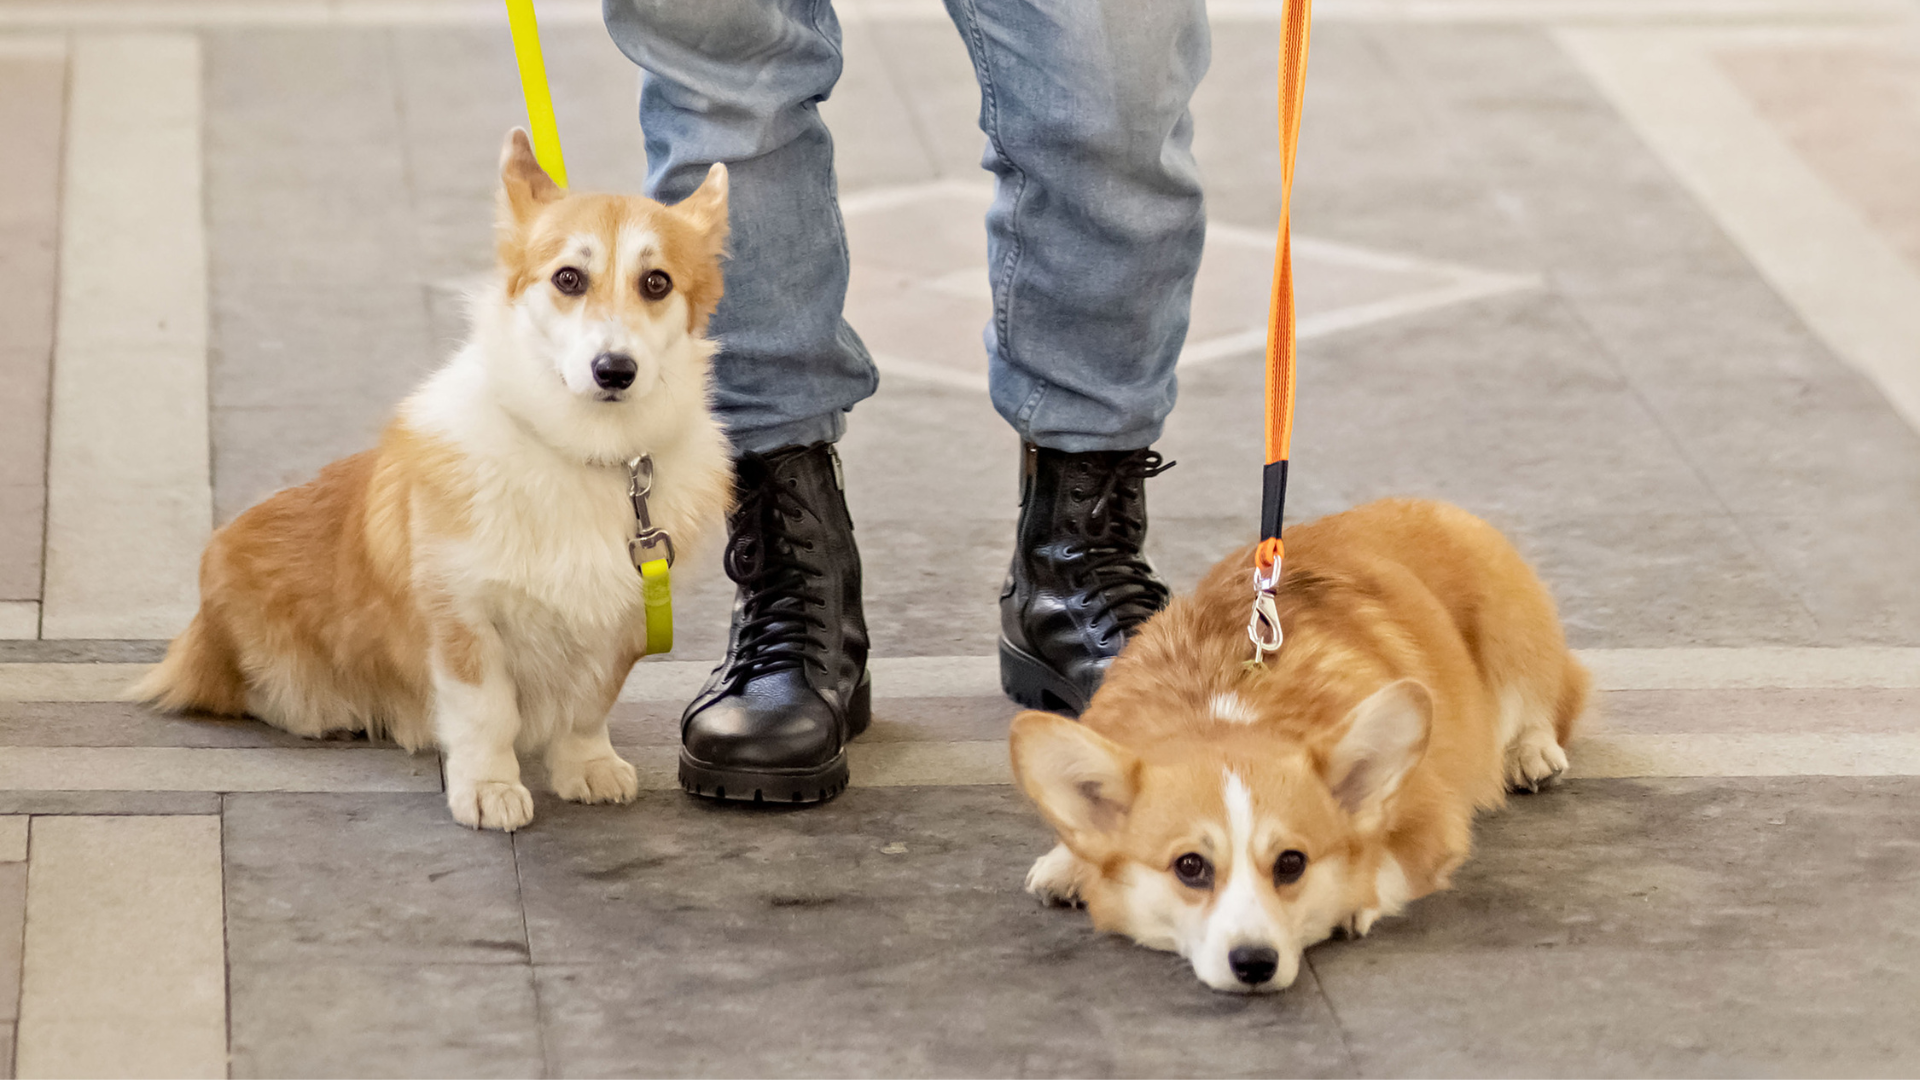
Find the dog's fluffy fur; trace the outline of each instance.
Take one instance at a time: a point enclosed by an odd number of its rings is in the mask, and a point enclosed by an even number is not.
[[[470,339],[401,407],[376,448],[334,463],[305,485],[278,493],[215,533],[202,560],[201,609],[158,667],[130,693],[167,709],[250,715],[303,736],[355,731],[390,738],[410,750],[436,744],[445,754],[449,809],[463,825],[512,830],[528,823],[534,809],[515,752],[542,748],[551,785],[564,799],[626,802],[637,793],[636,773],[608,742],[607,715],[645,640],[641,583],[626,550],[635,528],[624,461],[647,451],[654,459],[651,518],[688,551],[723,523],[732,485],[724,438],[709,409],[710,345],[703,332],[722,290],[720,262],[727,233],[727,176],[719,165],[691,197],[671,209],[641,197],[564,193],[539,169],[523,132],[514,131],[503,149],[496,235],[497,277],[472,300]],[[628,353],[639,368],[631,387],[617,392],[597,387],[591,367],[601,353]],[[639,284],[654,269],[670,275],[671,292],[653,300]],[[554,280],[568,266],[584,274],[585,289],[572,296]]]
[[[1461,509],[1429,502],[1384,500],[1289,530],[1279,604],[1285,646],[1263,666],[1249,666],[1250,547],[1219,563],[1197,589],[1150,621],[1116,661],[1079,724],[1048,713],[1024,712],[1013,724],[1011,751],[1018,781],[1057,832],[1060,845],[1033,865],[1027,888],[1047,900],[1084,903],[1097,927],[1184,955],[1206,985],[1228,991],[1272,990],[1292,983],[1304,948],[1338,932],[1359,935],[1412,900],[1442,888],[1469,853],[1474,812],[1502,805],[1508,788],[1533,788],[1567,768],[1563,747],[1587,700],[1589,676],[1568,650],[1549,593],[1499,532]],[[1304,872],[1288,881],[1296,856],[1305,855]]]

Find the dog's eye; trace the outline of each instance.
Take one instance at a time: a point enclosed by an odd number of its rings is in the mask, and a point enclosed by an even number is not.
[[[1304,872],[1308,861],[1307,856],[1302,852],[1290,849],[1280,853],[1276,860],[1273,875],[1276,885],[1285,885],[1297,882]]]
[[[573,296],[585,292],[587,281],[585,273],[574,267],[564,267],[554,273],[551,281],[555,288],[564,295]]]
[[[1203,856],[1197,853],[1190,852],[1181,855],[1173,861],[1173,871],[1178,879],[1187,886],[1199,889],[1209,889],[1213,887],[1214,869],[1211,863]]]
[[[673,285],[671,277],[664,271],[656,269],[647,273],[641,278],[639,286],[641,294],[648,300],[660,300],[669,294]]]

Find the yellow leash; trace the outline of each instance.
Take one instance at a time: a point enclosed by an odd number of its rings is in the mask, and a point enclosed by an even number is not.
[[[532,0],[506,0],[510,30],[523,90],[532,144],[537,161],[552,180],[562,188],[569,186],[563,160]]]
[[[629,496],[638,526],[636,535],[628,544],[630,557],[642,581],[647,656],[669,652],[674,644],[670,570],[675,555],[670,534],[652,525],[647,502],[654,480],[651,455],[643,455],[626,463],[630,474]],[[510,29],[525,101],[532,144],[537,162],[554,182],[564,189],[568,184],[532,0],[506,0]]]

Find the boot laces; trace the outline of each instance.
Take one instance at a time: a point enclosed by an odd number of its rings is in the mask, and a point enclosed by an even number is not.
[[[1148,450],[1120,459],[1100,477],[1086,519],[1085,569],[1098,595],[1124,635],[1130,635],[1136,627],[1165,607],[1171,596],[1169,589],[1156,577],[1140,550],[1145,526],[1143,480],[1159,476],[1177,463],[1164,461],[1158,451]]]
[[[800,538],[792,527],[812,511],[798,493],[777,478],[770,476],[747,491],[736,513],[736,529],[723,558],[726,573],[741,589],[743,611],[729,674],[736,684],[770,672],[793,669],[812,661],[817,667],[826,648],[825,597],[811,584],[826,573],[808,556],[814,542]]]

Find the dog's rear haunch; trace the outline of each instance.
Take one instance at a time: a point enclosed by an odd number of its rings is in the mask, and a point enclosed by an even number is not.
[[[251,715],[302,736],[358,731],[445,753],[448,807],[466,825],[514,830],[532,819],[533,799],[521,782],[517,752],[541,750],[554,791],[577,802],[629,801],[637,791],[636,771],[611,748],[606,716],[646,639],[642,585],[627,552],[637,525],[624,461],[652,455],[651,519],[688,552],[723,525],[732,482],[725,440],[710,410],[707,322],[722,292],[720,262],[728,230],[726,169],[715,165],[700,189],[674,207],[636,196],[563,192],[539,169],[523,131],[512,132],[502,154],[495,237],[496,275],[470,299],[471,333],[461,350],[402,405],[376,448],[327,466],[312,482],[277,493],[214,533],[201,564],[201,609],[158,668],[129,693],[170,709]]]
[[[1096,927],[1187,957],[1203,982],[1221,991],[1267,991],[1292,983],[1304,948],[1336,934],[1360,935],[1413,900],[1442,888],[1469,853],[1473,814],[1502,805],[1509,789],[1533,790],[1568,767],[1564,747],[1588,699],[1589,675],[1567,649],[1551,597],[1524,560],[1494,528],[1458,508],[1430,502],[1390,499],[1289,529],[1279,604],[1286,642],[1277,656],[1255,666],[1245,629],[1251,598],[1251,547],[1217,565],[1198,588],[1146,624],[1112,667],[1079,724],[1048,713],[1024,712],[1013,724],[1011,747],[1015,776],[1059,836],[1059,846],[1033,864],[1027,888],[1050,901],[1084,903]]]

